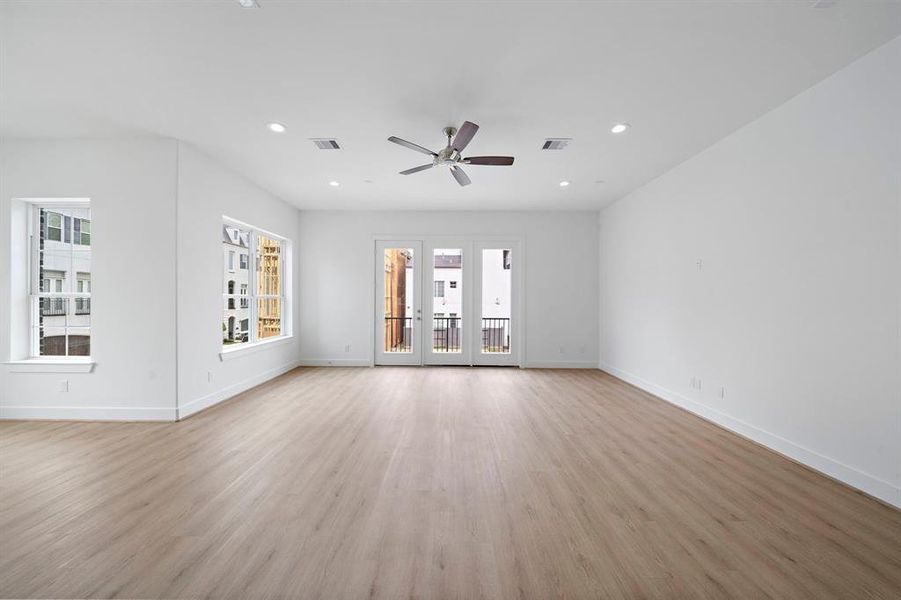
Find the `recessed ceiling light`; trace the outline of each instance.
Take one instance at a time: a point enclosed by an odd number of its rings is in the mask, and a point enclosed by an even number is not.
[[[618,123],[611,128],[611,132],[616,134],[624,132],[631,126],[626,123]]]
[[[260,7],[257,0],[238,0],[239,4],[244,8],[250,9],[251,8],[258,8]]]
[[[570,182],[566,180],[559,182],[560,187],[566,187],[570,185]]]
[[[340,183],[336,181],[331,181],[330,180],[329,185],[333,187],[337,187],[340,186]]]
[[[281,133],[286,132],[286,126],[280,123],[274,122],[270,122],[272,123],[267,124],[268,130],[269,128],[272,132]]]

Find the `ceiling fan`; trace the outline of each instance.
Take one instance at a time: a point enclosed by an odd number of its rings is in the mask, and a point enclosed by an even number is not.
[[[408,175],[439,166],[448,166],[453,176],[460,186],[470,185],[471,181],[460,165],[481,165],[508,166],[513,164],[515,157],[503,156],[488,156],[462,157],[462,152],[472,139],[478,130],[480,126],[466,120],[459,130],[453,127],[447,127],[442,130],[447,139],[447,146],[437,153],[419,145],[394,136],[389,137],[388,141],[431,156],[433,162],[399,172],[403,175]]]

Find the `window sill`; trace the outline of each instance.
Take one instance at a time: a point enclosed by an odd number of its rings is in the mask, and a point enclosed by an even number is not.
[[[88,356],[83,359],[52,359],[44,358],[9,361],[4,364],[8,366],[9,372],[22,373],[91,373],[95,364]]]
[[[250,354],[275,346],[281,345],[288,342],[293,339],[293,335],[286,335],[271,339],[257,342],[251,344],[247,343],[225,348],[219,353],[220,359],[222,362]]]

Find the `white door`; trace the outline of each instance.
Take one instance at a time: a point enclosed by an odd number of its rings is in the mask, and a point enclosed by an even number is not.
[[[375,323],[375,365],[422,365],[422,293],[420,286],[422,279],[422,242],[415,240],[377,241],[375,256],[376,282]]]
[[[522,259],[519,241],[508,241],[474,242],[472,251],[475,277],[474,286],[474,333],[469,336],[472,355],[471,365],[519,365],[519,357],[521,322],[519,297]]]
[[[470,323],[474,317],[472,313],[471,256],[471,242],[450,238],[426,241],[423,260],[424,290],[425,294],[423,315],[422,340],[424,363],[434,365],[456,365],[471,364]]]

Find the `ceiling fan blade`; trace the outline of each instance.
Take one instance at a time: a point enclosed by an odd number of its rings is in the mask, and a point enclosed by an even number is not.
[[[479,156],[475,157],[468,157],[463,159],[464,164],[481,165],[508,166],[513,164],[514,160],[514,157],[502,156]]]
[[[471,181],[464,171],[460,168],[455,165],[451,167],[451,172],[453,176],[459,184],[461,186],[465,186],[470,185]]]
[[[430,164],[423,165],[413,168],[405,170],[399,173],[403,175],[407,175],[415,173],[435,167],[434,163],[428,163]]]
[[[438,155],[434,152],[417,144],[392,136],[388,138],[388,142],[389,141],[408,148],[434,157]]]
[[[452,148],[458,152],[461,152],[470,142],[478,130],[479,126],[469,121],[465,121],[456,134],[452,143]]]

